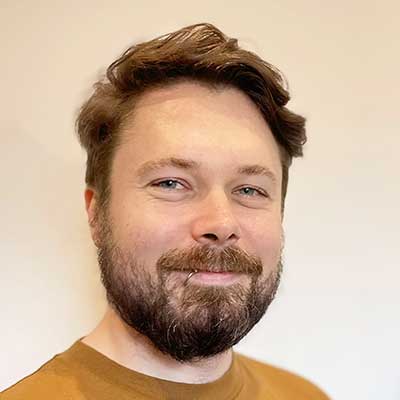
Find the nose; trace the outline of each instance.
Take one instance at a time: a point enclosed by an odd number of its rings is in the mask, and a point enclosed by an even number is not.
[[[219,193],[217,194],[209,195],[199,206],[196,210],[196,215],[192,223],[192,237],[199,243],[203,245],[208,245],[222,247],[227,247],[231,246],[237,242],[241,236],[240,227],[238,222],[232,211],[232,207],[227,198],[225,193]]]

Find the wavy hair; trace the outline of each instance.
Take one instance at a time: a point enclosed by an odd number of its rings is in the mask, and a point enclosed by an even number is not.
[[[86,184],[96,190],[100,206],[104,206],[109,198],[110,192],[109,181],[113,157],[120,142],[120,128],[134,108],[138,97],[148,89],[168,85],[178,81],[190,79],[216,87],[228,85],[235,87],[243,92],[254,102],[265,118],[279,146],[282,169],[282,212],[284,207],[288,181],[288,172],[293,157],[303,156],[303,146],[306,141],[305,126],[305,118],[289,110],[286,105],[290,98],[285,78],[279,70],[253,53],[239,47],[237,39],[228,37],[212,24],[202,23],[189,26],[146,42],[136,44],[129,48],[115,61],[109,66],[104,77],[94,84],[93,95],[82,105],[76,120],[76,130],[80,143],[87,153],[86,176]]]

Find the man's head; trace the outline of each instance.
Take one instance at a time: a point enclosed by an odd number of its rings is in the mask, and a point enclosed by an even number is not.
[[[240,49],[235,40],[228,39],[212,25],[195,25],[152,41],[134,46],[109,67],[106,80],[96,84],[95,93],[83,107],[77,121],[79,137],[88,154],[86,202],[94,239],[99,251],[99,262],[109,302],[127,324],[148,337],[159,350],[181,361],[195,360],[225,351],[244,337],[263,315],[274,296],[279,283],[283,235],[281,223],[289,167],[292,157],[301,155],[305,138],[303,118],[292,113],[284,107],[289,98],[278,72],[255,55]]]

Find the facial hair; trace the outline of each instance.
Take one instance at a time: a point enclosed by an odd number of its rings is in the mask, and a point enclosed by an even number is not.
[[[206,246],[198,246],[187,249],[172,249],[161,255],[154,267],[140,263],[133,252],[124,251],[114,242],[111,227],[107,217],[103,215],[100,219],[100,228],[98,232],[98,258],[101,274],[101,280],[105,288],[108,303],[126,324],[149,339],[159,351],[180,362],[192,362],[207,358],[228,350],[245,336],[264,315],[275,295],[279,285],[282,268],[281,259],[268,276],[262,277],[263,266],[259,258],[250,255],[238,247],[231,247],[220,250]],[[189,275],[193,270],[201,271],[245,273],[247,280],[225,286],[195,284],[190,278],[184,281],[173,276],[176,271],[185,272]]]

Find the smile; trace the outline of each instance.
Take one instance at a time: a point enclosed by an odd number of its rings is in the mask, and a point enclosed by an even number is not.
[[[193,271],[187,275],[186,279],[185,284],[187,284],[189,280],[195,282],[206,284],[219,285],[226,285],[234,283],[240,279],[244,274],[239,273],[227,272],[215,272],[203,271],[199,272]]]

